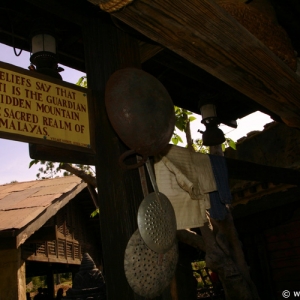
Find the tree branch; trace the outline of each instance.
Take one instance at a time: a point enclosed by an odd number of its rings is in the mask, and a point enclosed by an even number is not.
[[[205,242],[204,244],[203,238],[194,232],[187,229],[185,230],[177,230],[176,236],[179,241],[189,245],[193,247],[197,248],[204,252],[206,251]]]
[[[60,168],[70,172],[71,173],[77,176],[82,179],[87,183],[93,186],[93,187],[97,187],[97,182],[95,177],[91,175],[87,174],[82,170],[75,167],[67,163],[62,163],[60,166]]]
[[[187,143],[187,148],[191,151],[195,151],[192,145],[193,145],[193,140],[191,136],[190,122],[191,121],[187,120],[186,128],[185,131]]]
[[[87,186],[92,199],[96,209],[99,209],[98,200],[98,195],[95,189],[95,187],[88,183],[88,186]]]

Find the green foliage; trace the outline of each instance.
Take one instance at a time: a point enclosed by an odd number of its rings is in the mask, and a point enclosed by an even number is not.
[[[77,85],[82,87],[87,88],[87,78],[86,76],[82,76],[82,78],[81,76],[76,84]]]
[[[69,176],[73,174],[69,172],[62,169],[61,168],[62,163],[53,162],[34,159],[29,164],[29,168],[36,164],[41,164],[41,167],[37,170],[39,171],[36,175],[37,180],[38,179],[47,179],[56,177],[61,176]],[[88,165],[78,164],[74,164],[75,167],[85,171],[85,173],[95,176],[95,172],[92,166]]]
[[[176,106],[174,106],[176,122],[175,120],[175,127],[181,131],[185,133],[188,122],[190,122],[196,119],[193,115],[192,117],[192,112],[189,111]]]
[[[72,280],[72,273],[70,272],[66,273],[55,274],[57,278],[59,278],[60,283],[71,282]]]
[[[95,171],[92,166],[88,165],[78,164],[73,165],[77,168],[81,169],[82,170],[87,174],[94,176],[95,176]]]
[[[200,139],[198,139],[194,141],[193,145],[192,145],[196,153],[197,152],[204,153],[204,154],[208,154],[209,152],[209,147],[203,145],[203,141]]]
[[[29,164],[29,168],[36,164],[41,164],[41,167],[37,170],[40,171],[36,174],[36,178],[39,179],[47,179],[56,177],[61,175],[63,176],[67,176],[72,175],[71,173],[61,169],[61,167],[60,169],[61,163],[52,162],[50,161],[46,161],[34,159]]]
[[[192,117],[192,112],[189,111],[176,106],[174,106],[175,116],[175,127],[179,130],[183,132],[187,132],[186,131],[188,124],[196,119],[193,115]],[[183,141],[181,137],[174,131],[171,141],[174,145],[176,145],[180,142],[181,143],[183,143]]]
[[[36,292],[39,287],[45,288],[46,286],[47,288],[46,281],[46,276],[34,276],[36,277],[26,278],[26,284],[29,284],[27,283],[32,282],[32,289],[27,289],[26,292]]]
[[[222,144],[222,149],[224,153],[225,149],[229,147],[235,150],[236,150],[236,142],[235,142],[231,139],[230,138],[226,138],[225,142]]]
[[[206,263],[203,259],[203,261],[195,261],[191,263],[192,265],[192,269],[195,271],[202,269],[205,267],[206,267]]]
[[[176,134],[174,131],[173,136],[171,140],[174,145],[177,145],[179,141],[180,142],[183,143],[183,141],[181,137],[177,134]]]
[[[97,209],[92,212],[90,216],[92,218],[96,216],[96,215],[100,213],[100,211],[98,207]]]
[[[197,288],[203,288],[203,287],[208,285],[212,285],[212,283],[209,278],[205,278],[204,276],[205,276],[207,271],[206,266],[206,262],[201,260],[202,261],[195,261],[191,263],[193,272],[193,276],[196,278],[197,282]],[[204,277],[204,283],[203,281],[202,277],[203,279]],[[211,272],[210,269],[209,272]],[[200,274],[201,272],[202,276]]]
[[[196,152],[204,153],[208,154],[209,152],[209,147],[203,145],[203,141],[201,139],[197,139],[193,144],[193,148],[194,148]],[[224,152],[226,148],[230,147],[231,148],[235,150],[236,150],[236,144],[232,139],[228,138],[226,138],[224,143],[222,145],[222,151]]]

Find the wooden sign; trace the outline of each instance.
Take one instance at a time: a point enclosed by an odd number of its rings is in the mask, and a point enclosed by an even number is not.
[[[92,119],[91,109],[89,103],[89,90],[84,88],[42,75],[36,72],[29,71],[7,64],[0,62],[0,138],[3,138],[25,142],[34,143],[88,152],[92,151],[93,146],[91,128],[90,124]]]

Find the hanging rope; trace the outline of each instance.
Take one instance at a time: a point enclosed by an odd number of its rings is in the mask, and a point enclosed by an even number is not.
[[[101,0],[99,5],[101,9],[105,11],[110,13],[113,12],[117,11],[123,8],[135,0]]]

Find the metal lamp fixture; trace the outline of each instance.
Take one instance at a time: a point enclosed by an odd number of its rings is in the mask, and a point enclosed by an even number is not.
[[[32,33],[31,44],[31,50],[32,54],[30,58],[31,63],[36,66],[34,67],[36,68],[30,67],[28,68],[33,69],[39,73],[47,75],[58,79],[62,79],[61,75],[58,73],[64,70],[57,65],[56,44],[56,40],[54,36],[49,29],[41,27],[42,29],[36,30]]]
[[[200,122],[205,125],[206,129],[202,136],[203,145],[208,146],[212,146],[222,144],[225,140],[224,134],[221,129],[220,130],[218,126],[220,123],[216,113],[216,108],[214,104],[212,103],[206,103],[201,106],[200,109],[202,117],[202,121]]]

